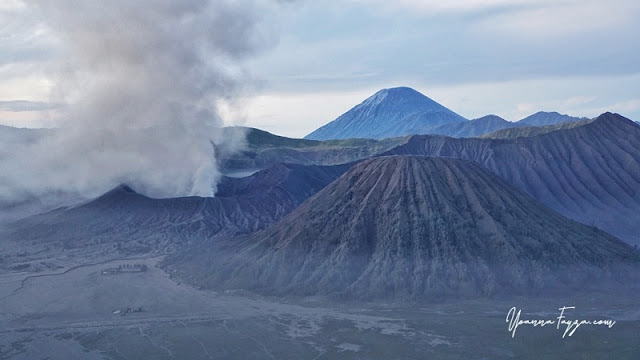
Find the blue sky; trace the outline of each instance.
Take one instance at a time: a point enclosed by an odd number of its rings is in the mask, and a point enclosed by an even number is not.
[[[469,119],[493,113],[514,121],[540,110],[592,117],[606,111],[614,111],[640,121],[640,54],[635,37],[640,33],[640,2],[633,0],[510,0],[454,0],[445,2],[428,0],[337,0],[309,1],[286,1],[264,17],[264,31],[270,33],[265,50],[244,60],[243,67],[255,79],[242,101],[220,100],[225,122],[259,127],[283,135],[302,136],[336,117],[381,88],[397,86],[411,86]],[[3,0],[0,13],[0,122],[18,126],[55,126],[56,113],[44,104],[51,101],[50,93],[60,72],[56,67],[65,55],[57,40],[20,0]],[[37,106],[12,109],[15,100],[35,101]]]

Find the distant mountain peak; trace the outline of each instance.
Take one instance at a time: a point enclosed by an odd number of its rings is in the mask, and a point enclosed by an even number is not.
[[[605,112],[588,123],[594,126],[615,126],[620,128],[624,128],[629,126],[636,127],[638,126],[638,123],[619,114],[610,112]]]
[[[568,116],[565,114],[560,114],[559,112],[555,111],[539,111],[533,114],[534,115],[563,115]]]
[[[366,99],[360,104],[356,106],[356,108],[361,107],[382,106],[399,107],[406,104],[414,106],[418,104],[422,111],[432,109],[438,111],[442,110],[444,107],[428,97],[412,88],[406,87],[396,87],[383,89]]]
[[[401,96],[406,97],[411,96],[422,97],[426,97],[425,95],[414,89],[409,87],[394,87],[390,88],[381,89],[371,97],[382,96]]]
[[[483,121],[494,120],[507,121],[507,120],[497,115],[493,114],[489,114],[472,120],[472,121],[485,120]]]
[[[574,117],[569,115],[559,113],[555,111],[539,111],[517,122],[519,125],[526,126],[536,126],[555,125],[563,123],[574,122],[585,120],[587,120],[587,118]]]
[[[622,119],[627,120],[631,121],[632,120],[628,119],[621,115],[617,113],[608,112],[604,112],[606,113],[603,113],[597,117],[596,116],[596,121],[599,120],[624,120]]]
[[[380,90],[335,120],[323,126],[305,137],[306,139],[319,140],[355,138],[372,138],[376,139],[428,133],[429,129],[446,124],[466,121],[466,119],[419,92],[409,87],[398,87]]]

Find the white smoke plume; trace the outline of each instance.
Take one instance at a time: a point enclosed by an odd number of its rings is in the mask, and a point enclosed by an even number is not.
[[[241,146],[244,136],[236,133],[237,139],[229,139],[230,133],[221,131],[222,123],[216,105],[219,101],[236,99],[252,82],[241,66],[242,60],[275,45],[274,26],[270,20],[280,0],[30,0],[26,3],[40,15],[46,27],[60,40],[62,56],[51,102],[68,104],[63,108],[59,129],[24,148],[0,154],[0,194],[11,196],[26,194],[32,196],[53,191],[81,193],[86,196],[94,196],[121,183],[127,183],[148,195],[156,197],[189,196],[213,196],[216,182],[220,176],[215,160],[215,153],[220,147]]]

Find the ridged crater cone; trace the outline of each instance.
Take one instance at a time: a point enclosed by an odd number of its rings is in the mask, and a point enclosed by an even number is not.
[[[247,233],[262,229],[280,219],[294,209],[311,196],[344,173],[352,165],[318,166],[307,166],[291,164],[277,164],[245,178],[223,178],[218,185],[218,192],[214,198],[190,197],[154,199],[138,193],[132,188],[126,185],[119,186],[97,198],[82,204],[59,209],[27,218],[0,229],[0,238],[51,244],[62,243],[65,248],[80,248],[95,244],[118,243],[128,246],[140,242],[150,251],[182,250],[193,241],[219,236],[228,236]]]
[[[566,288],[585,288],[622,281],[637,268],[640,258],[636,250],[616,238],[594,228],[576,223],[547,208],[479,166],[463,160],[409,156],[391,156],[367,160],[357,165],[277,223],[263,231],[227,242],[174,260],[185,265],[186,275],[205,286],[307,295],[326,294],[362,298],[424,298],[489,296],[502,293],[529,293],[544,290],[561,291]]]

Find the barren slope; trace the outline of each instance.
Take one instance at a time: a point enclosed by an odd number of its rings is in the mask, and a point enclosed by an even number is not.
[[[483,166],[546,205],[566,216],[589,225],[594,225],[632,244],[640,244],[640,222],[637,217],[640,212],[640,126],[617,114],[605,113],[593,121],[570,129],[564,129],[531,137],[511,139],[458,139],[429,136],[414,136],[405,144],[388,151],[385,155],[416,155],[449,157],[470,160]]]
[[[567,219],[515,189],[496,176],[474,164],[462,160],[419,157],[383,157],[361,162],[276,224],[264,230],[245,237],[229,239],[216,245],[209,244],[168,261],[187,280],[215,288],[254,290],[267,293],[326,294],[361,298],[410,298],[469,297],[536,292],[540,290],[563,291],[565,287],[576,289],[609,282],[638,268],[640,254],[630,246],[603,232]]]

